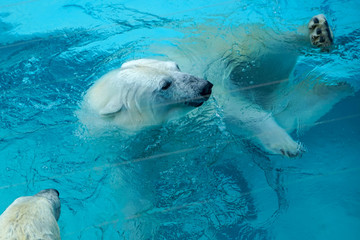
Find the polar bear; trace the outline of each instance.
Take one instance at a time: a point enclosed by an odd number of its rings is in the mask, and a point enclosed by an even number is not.
[[[138,130],[148,126],[157,125],[182,115],[194,108],[202,105],[210,97],[213,85],[208,81],[180,71],[179,67],[175,62],[169,61],[163,61],[152,59],[139,59],[124,63],[121,67],[110,72],[101,77],[87,92],[84,99],[82,108],[91,112],[91,115],[127,130]],[[89,122],[89,117],[88,113],[87,115],[80,117],[83,122]],[[94,121],[91,116],[90,121]]]
[[[190,26],[195,28],[182,30],[185,36],[182,40],[176,39],[172,42],[175,47],[162,45],[153,47],[153,51],[174,59],[186,70],[205,77],[215,85],[213,95],[216,102],[222,105],[228,130],[238,138],[250,140],[267,153],[289,157],[300,156],[304,150],[303,146],[289,135],[295,130],[303,129],[307,126],[311,126],[331,109],[334,104],[353,93],[353,89],[349,84],[341,82],[335,83],[328,83],[321,78],[322,73],[318,74],[316,70],[302,73],[303,77],[294,80],[294,68],[303,52],[312,48],[321,49],[314,54],[325,55],[331,50],[334,40],[334,35],[324,14],[319,14],[312,17],[308,23],[295,31],[287,33],[279,33],[276,29],[272,29],[259,24],[250,24],[245,26],[233,24],[229,27],[214,24]]]
[[[46,189],[32,196],[26,196],[17,198],[0,216],[0,240],[60,240],[60,231],[57,222],[60,215],[60,207],[59,192],[54,189]]]

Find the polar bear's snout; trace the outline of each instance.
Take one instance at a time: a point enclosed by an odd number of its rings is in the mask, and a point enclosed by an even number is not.
[[[55,189],[46,189],[44,190],[43,190],[36,194],[37,195],[57,195],[58,198],[59,196],[59,191]]]
[[[204,102],[208,100],[212,92],[213,84],[210,82],[201,78],[193,76],[193,75],[177,71],[167,73],[170,75],[165,75],[163,80],[161,81],[160,86],[161,90],[158,92],[154,92],[158,97],[159,106],[167,105],[171,107],[177,107],[180,105],[184,105],[192,107],[197,107],[201,106]]]
[[[206,82],[200,89],[200,97],[199,97],[195,99],[191,99],[194,101],[190,101],[186,103],[191,106],[197,107],[201,106],[204,102],[208,100],[212,92],[212,90],[213,84],[208,81],[206,81]]]
[[[212,90],[213,84],[210,82],[206,80],[192,76],[190,76],[190,78],[189,82],[185,81],[186,85],[192,89],[188,92],[191,92],[189,97],[184,100],[185,105],[187,105],[193,107],[197,107],[201,106],[204,102],[208,100],[212,92]]]
[[[58,220],[60,216],[61,208],[61,206],[59,196],[60,195],[58,190],[54,189],[44,189],[46,190],[42,190],[38,193],[33,196],[40,197],[42,197],[47,199],[51,204],[53,207],[55,219]]]
[[[210,96],[212,92],[212,90],[213,84],[208,81],[207,82],[201,91],[200,94],[202,96],[207,100]]]

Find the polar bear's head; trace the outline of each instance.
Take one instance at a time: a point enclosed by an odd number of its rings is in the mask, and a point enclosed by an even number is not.
[[[125,63],[118,69],[112,71],[102,77],[90,88],[85,97],[87,103],[90,108],[104,118],[124,127],[134,128],[150,125],[157,124],[178,116],[192,109],[192,108],[201,106],[210,96],[213,85],[208,81],[180,71],[179,67],[176,63],[169,61],[161,61],[149,59],[140,59]]]
[[[0,216],[0,239],[60,239],[60,231],[57,224],[60,214],[60,205],[59,192],[54,189],[46,189],[32,196],[25,196],[17,198]]]
[[[59,192],[55,189],[45,189],[34,195],[34,197],[44,198],[49,202],[52,207],[52,211],[54,216],[56,220],[58,220],[60,216],[61,206],[59,196]]]

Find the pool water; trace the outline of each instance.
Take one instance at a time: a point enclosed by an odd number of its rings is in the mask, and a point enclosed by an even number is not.
[[[0,5],[0,198],[0,213],[18,196],[32,195],[45,188],[59,189],[62,208],[59,224],[62,239],[327,239],[360,239],[360,125],[359,65],[360,21],[358,17],[360,6],[358,1],[289,1],[153,1],[72,1],[68,0],[50,1],[41,0],[19,1],[1,0]],[[325,13],[335,34],[335,48],[329,53],[302,49],[293,74],[316,70],[328,84],[344,82],[352,86],[355,94],[343,99],[309,129],[302,129],[291,134],[307,148],[302,157],[291,159],[264,153],[246,139],[239,139],[229,131],[224,115],[223,97],[215,86],[213,96],[203,105],[181,118],[157,127],[144,130],[135,135],[128,135],[116,128],[103,129],[100,133],[93,134],[78,120],[77,113],[86,90],[105,73],[132,59],[149,58],[179,60],[182,69],[212,81],[217,85],[223,81],[218,70],[213,71],[217,46],[207,45],[201,49],[197,49],[202,41],[214,43],[219,38],[228,41],[228,36],[241,25],[246,33],[247,27],[258,24],[275,32],[295,32],[298,26],[306,24],[317,13]],[[186,48],[193,42],[196,47]]]

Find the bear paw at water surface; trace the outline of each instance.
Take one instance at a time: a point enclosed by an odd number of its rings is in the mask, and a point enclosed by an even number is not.
[[[137,130],[146,126],[157,125],[182,115],[194,108],[202,105],[209,98],[211,91],[213,85],[208,81],[180,71],[179,66],[174,62],[149,59],[139,59],[124,63],[121,67],[106,74],[102,77],[90,88],[85,96],[84,101],[83,108],[87,109],[90,114],[80,117],[83,122],[92,122],[96,117],[100,118],[106,122],[119,126],[124,129]]]
[[[334,36],[325,16],[323,14],[319,14],[311,18],[310,22],[308,23],[309,35],[311,44],[314,46],[322,48],[331,46],[333,43]]]
[[[60,203],[58,190],[53,189],[46,189],[32,196],[25,196],[17,198],[0,216],[0,240],[60,240],[60,231],[57,222],[60,215]]]

